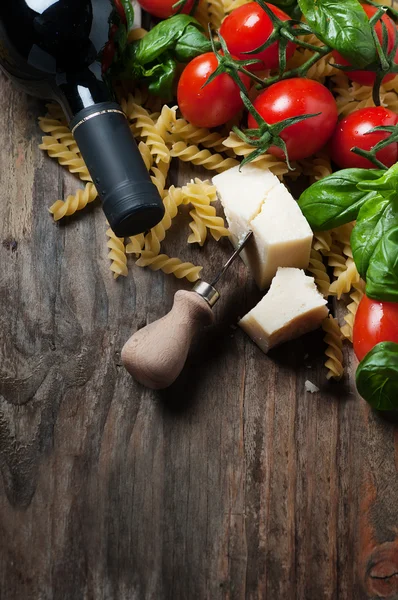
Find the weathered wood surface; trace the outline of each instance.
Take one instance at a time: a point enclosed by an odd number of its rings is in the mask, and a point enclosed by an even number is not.
[[[351,375],[337,385],[325,383],[320,331],[265,356],[241,331],[230,327],[259,297],[242,263],[233,266],[216,311],[217,324],[200,337],[178,382],[163,393],[149,392],[133,382],[120,365],[120,349],[132,330],[165,314],[181,281],[132,266],[129,278],[114,281],[108,269],[104,216],[97,205],[62,225],[54,224],[46,209],[52,201],[74,190],[78,183],[36,147],[41,136],[35,120],[43,109],[38,101],[24,97],[2,77],[0,91],[0,470],[0,598],[6,600],[195,600],[241,599],[296,600],[398,598],[398,438],[395,424],[376,416],[356,395],[352,376],[355,366],[350,351],[345,351]],[[205,263],[205,274],[211,275],[230,250],[213,242],[203,251],[188,247],[182,234],[172,247],[180,256]],[[323,388],[318,395],[305,394],[304,381],[308,378]],[[188,174],[181,170],[180,181]]]

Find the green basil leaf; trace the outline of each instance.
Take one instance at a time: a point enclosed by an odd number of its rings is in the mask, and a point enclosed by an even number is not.
[[[386,192],[390,191],[395,195],[398,189],[398,163],[397,163],[383,173],[381,177],[374,181],[367,181],[359,182],[357,187],[359,189],[368,191],[375,190],[379,192]]]
[[[143,37],[136,45],[135,60],[144,65],[154,61],[165,52],[175,47],[176,43],[183,35],[189,25],[194,24],[199,28],[202,28],[197,21],[191,16],[183,14],[178,14],[160,22]]]
[[[212,48],[210,40],[194,25],[189,25],[183,34],[178,40],[174,48],[174,57],[178,62],[185,63],[189,61],[193,58],[203,53],[210,52]]]
[[[358,190],[357,184],[362,181],[379,179],[381,171],[374,169],[345,169],[337,172],[315,183],[305,190],[300,197],[298,203],[305,217],[314,231],[328,230],[355,220],[362,205],[371,198],[375,197],[378,193]]]
[[[371,298],[391,302],[398,302],[398,218],[397,221],[397,226],[389,230],[387,234],[383,236],[376,249],[373,255],[366,274],[366,294]]]
[[[374,253],[379,243],[385,234],[391,229],[398,226],[398,212],[394,204],[389,199],[377,194],[376,197],[367,200],[358,213],[357,222],[351,234],[351,245],[356,266],[362,278],[367,279],[367,272]]]
[[[155,77],[151,77],[148,87],[149,92],[162,98],[167,101],[173,98],[172,89],[177,66],[176,63],[172,57],[168,57],[163,64],[162,62],[161,69],[156,70]]]
[[[281,8],[285,12],[294,19],[300,20],[301,14],[301,9],[298,7],[297,0],[273,0],[272,4],[277,6]]]
[[[390,342],[381,342],[374,347],[364,358],[359,365],[356,374],[356,382],[358,391],[365,400],[374,408],[378,410],[392,410],[398,408],[398,344]]]
[[[377,52],[368,18],[359,1],[355,0],[298,0],[299,5],[308,23],[321,41],[337,50],[355,67],[362,68],[376,61],[378,57]]]

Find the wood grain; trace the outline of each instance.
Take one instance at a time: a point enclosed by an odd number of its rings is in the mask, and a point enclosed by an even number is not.
[[[36,148],[41,135],[35,122],[44,107],[16,91],[3,77],[0,83],[0,207],[0,598],[7,600],[241,600],[357,600],[398,597],[398,525],[397,430],[394,421],[380,418],[356,395],[353,377],[356,365],[350,349],[345,349],[349,375],[339,384],[325,383],[320,331],[264,355],[234,324],[260,297],[242,262],[234,264],[215,311],[217,323],[198,337],[183,373],[168,391],[152,393],[136,384],[121,366],[120,349],[132,331],[162,316],[170,309],[175,291],[183,286],[178,280],[132,266],[129,278],[114,281],[108,269],[104,216],[97,204],[63,224],[53,224],[47,205],[75,190],[79,183]],[[205,265],[204,278],[212,276],[230,251],[228,244],[210,242],[202,251],[186,244],[185,236],[176,231],[170,238],[174,255]],[[321,392],[312,396],[303,390],[306,378],[320,386]],[[190,173],[184,165],[176,178],[184,182]]]

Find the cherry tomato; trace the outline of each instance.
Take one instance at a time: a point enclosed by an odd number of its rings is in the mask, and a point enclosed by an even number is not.
[[[121,1],[122,0],[114,0],[115,7],[123,23],[126,24],[127,22],[125,13],[123,5]]]
[[[376,75],[373,71],[356,70],[346,72],[347,76],[353,81],[365,86],[373,86],[376,76]],[[396,26],[393,20],[386,14],[381,18],[387,28],[388,36],[388,52],[392,51],[394,47]],[[332,54],[336,63],[344,66],[348,66],[351,64],[338,52],[334,50]],[[362,5],[363,8],[369,19],[379,10],[376,7],[369,5]],[[382,27],[380,19],[375,26],[375,30],[381,43],[382,41]],[[383,79],[383,83],[390,81],[395,77],[395,74],[389,74]],[[395,56],[394,62],[398,64],[398,49]]]
[[[215,127],[225,123],[236,115],[243,106],[238,86],[228,74],[223,73],[219,75],[209,84],[204,86],[210,76],[216,69],[218,65],[217,57],[212,51],[194,58],[185,68],[178,83],[177,98],[179,107],[185,119],[194,125],[200,127]],[[248,90],[250,83],[250,78],[243,74],[239,74],[241,79]]]
[[[163,19],[167,18],[176,13],[179,7],[173,8],[173,6],[179,0],[139,0],[139,3],[143,9],[152,15]],[[181,12],[185,14],[190,12],[193,6],[194,0],[188,0],[183,8]]]
[[[389,133],[366,133],[375,127],[382,126],[389,126],[398,124],[398,115],[390,110],[382,107],[370,107],[355,111],[338,123],[335,131],[331,139],[330,146],[332,160],[341,168],[374,168],[374,165],[368,160],[350,151],[354,146],[365,150],[370,150],[380,141],[388,137]],[[393,143],[377,153],[377,158],[389,168],[398,161],[398,143]]]
[[[308,114],[321,114],[290,126],[283,130],[280,137],[285,141],[290,161],[308,157],[321,149],[326,143],[335,129],[338,117],[337,107],[331,92],[321,84],[313,80],[301,78],[294,78],[280,81],[272,85],[258,96],[253,105],[268,124],[277,123],[288,118]],[[275,147],[270,147],[269,152],[279,158],[284,158],[284,153],[282,149]],[[255,128],[259,126],[253,117],[249,114],[248,123],[249,128]]]
[[[278,54],[279,46],[278,40],[261,52],[254,54],[245,54],[245,52],[253,50],[265,43],[270,36],[273,30],[273,25],[271,20],[263,9],[256,2],[251,2],[234,10],[224,20],[220,29],[220,34],[224,39],[230,52],[242,60],[256,58],[263,62],[247,67],[252,70],[275,69],[279,67],[279,58]],[[291,18],[276,6],[267,3],[267,5],[278,18],[284,21]],[[294,54],[295,48],[295,43],[289,42],[286,55],[288,59]]]
[[[384,341],[388,341],[398,343],[398,303],[384,302],[370,299],[365,294],[360,303],[355,318],[353,330],[353,342],[355,354],[360,362],[370,350],[377,344]]]
[[[112,40],[108,41],[104,47],[102,54],[102,73],[106,73],[106,72],[110,67],[113,61],[115,54],[115,47],[114,43]]]

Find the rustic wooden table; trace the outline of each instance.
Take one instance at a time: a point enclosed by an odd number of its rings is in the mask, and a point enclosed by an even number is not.
[[[163,315],[171,306],[174,291],[183,286],[179,280],[132,266],[128,279],[112,280],[104,237],[105,220],[98,204],[57,226],[47,212],[48,204],[76,189],[77,181],[37,148],[41,136],[36,121],[44,105],[16,91],[3,77],[0,82],[0,358],[0,596],[2,600],[150,600],[238,599],[295,600],[398,598],[398,438],[395,424],[373,413],[356,394],[353,379],[355,361],[349,348],[345,352],[349,375],[339,385],[324,382],[322,334],[318,331],[265,356],[234,323],[259,297],[242,262],[233,266],[216,311],[218,324],[199,338],[181,378],[169,390],[155,394],[135,384],[120,364],[120,349],[132,330]],[[210,243],[204,251],[186,246],[186,236],[173,240],[173,252],[205,265],[204,273],[210,276],[230,251],[228,245]],[[314,396],[304,391],[306,378],[322,387]],[[189,171],[179,172],[178,181],[185,180]]]

